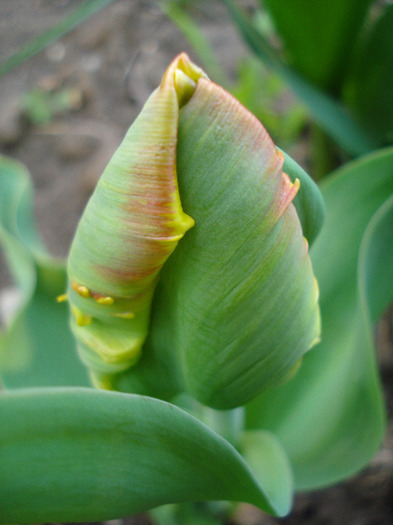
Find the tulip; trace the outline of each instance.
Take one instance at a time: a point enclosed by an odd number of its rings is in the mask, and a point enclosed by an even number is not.
[[[77,229],[68,261],[69,284],[67,294],[71,308],[71,327],[77,339],[80,356],[90,370],[94,383],[102,388],[113,388],[119,377],[151,374],[150,383],[167,381],[175,392],[187,392],[203,403],[216,408],[230,408],[241,405],[265,389],[278,384],[290,376],[299,364],[303,355],[319,339],[320,325],[317,287],[300,221],[292,201],[299,188],[299,180],[292,181],[282,170],[283,158],[259,121],[228,93],[210,80],[185,54],[180,54],[168,67],[159,86],[150,97],[106,168],[88,204]]]

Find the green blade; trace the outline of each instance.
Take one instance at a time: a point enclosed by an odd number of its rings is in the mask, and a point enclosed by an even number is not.
[[[327,210],[325,227],[312,249],[312,258],[321,293],[322,341],[305,359],[297,376],[286,385],[261,396],[249,404],[247,418],[247,427],[267,429],[275,433],[289,455],[295,474],[295,486],[299,489],[308,489],[330,484],[351,475],[370,460],[381,441],[384,428],[383,405],[375,362],[371,324],[393,297],[393,289],[387,285],[392,280],[392,265],[393,247],[392,230],[384,218],[380,227],[372,226],[377,219],[373,219],[369,229],[364,233],[375,212],[393,191],[393,149],[386,149],[345,166],[328,179],[322,188]],[[374,248],[377,242],[379,251]]]
[[[270,67],[271,67],[284,79],[299,98],[307,107],[311,116],[340,146],[353,155],[359,155],[375,149],[379,143],[370,134],[367,129],[363,129],[339,103],[315,86],[296,71],[284,63],[266,40],[263,35],[259,33],[242,12],[233,0],[222,0],[229,10],[243,38],[252,51]]]
[[[65,291],[66,284],[65,269],[61,261],[50,258],[46,253],[37,233],[32,213],[32,187],[28,172],[23,165],[5,157],[0,157],[0,240],[15,280],[22,294],[21,303],[11,323],[1,335],[0,342],[0,373],[3,384],[9,388],[32,386],[67,385],[87,385],[86,374],[76,355],[75,344],[68,326],[67,311],[64,305],[57,304],[56,297]]]
[[[264,0],[263,4],[271,16],[280,37],[284,43],[286,59],[291,64],[306,78],[316,85],[321,86],[324,90],[335,93],[339,91],[351,60],[353,48],[372,0],[331,0],[327,2],[311,0]]]
[[[286,470],[276,468],[284,464],[280,451],[272,454],[273,446],[261,447],[260,454],[270,453],[265,465],[273,471],[277,483],[277,473],[281,473],[279,493],[269,487],[269,476],[264,468],[264,486],[260,485],[238,452],[231,445],[193,417],[174,406],[152,398],[84,389],[53,389],[24,391],[1,395],[0,400],[0,417],[2,424],[0,439],[0,523],[74,522],[97,521],[123,517],[166,503],[225,499],[252,503],[269,512],[282,515],[288,512],[290,499],[290,476]]]
[[[350,93],[352,106],[362,121],[381,143],[393,143],[393,40],[391,35],[393,24],[393,5],[388,5],[373,26],[360,46],[354,71],[350,81]]]

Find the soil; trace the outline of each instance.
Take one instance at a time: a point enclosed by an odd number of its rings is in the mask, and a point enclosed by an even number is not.
[[[0,79],[0,151],[26,163],[31,173],[35,191],[35,216],[44,241],[53,254],[62,257],[66,255],[78,220],[88,197],[113,152],[150,93],[156,86],[166,66],[176,54],[184,50],[198,63],[197,57],[184,38],[152,0],[117,0],[64,37]],[[240,505],[230,524],[235,525],[270,525],[277,524],[298,525],[391,525],[393,521],[393,432],[391,421],[384,446],[364,472],[350,480],[331,488],[297,496],[292,514],[285,519],[275,519],[248,505]],[[0,62],[59,21],[83,1],[75,0],[0,0]],[[223,8],[218,2],[210,1],[199,16],[202,27],[227,73],[233,75],[239,58],[247,52],[231,25]],[[391,325],[387,316],[378,327],[377,337],[379,342],[381,366],[390,422],[393,414],[393,369]],[[53,113],[48,123],[35,123],[33,114],[22,107],[27,95],[38,89],[46,102],[59,93],[66,94],[67,103]],[[145,515],[109,522],[113,525],[146,525],[151,523]],[[0,258],[0,289],[12,284],[3,262]]]

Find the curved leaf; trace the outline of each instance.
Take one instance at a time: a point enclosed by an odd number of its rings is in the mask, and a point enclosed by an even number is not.
[[[365,230],[375,212],[393,191],[393,149],[387,149],[346,165],[327,180],[322,189],[327,211],[325,226],[314,246],[311,254],[321,293],[321,310],[323,323],[322,342],[306,357],[298,374],[287,384],[261,396],[249,404],[247,411],[247,427],[268,429],[276,435],[288,454],[294,469],[296,489],[309,489],[332,483],[351,475],[370,459],[381,442],[384,428],[383,405],[375,362],[372,333],[370,322],[375,320],[387,303],[393,299],[393,289],[385,285],[392,281],[393,229],[388,227],[387,216],[382,210],[372,222],[364,237],[359,263],[359,252]],[[373,273],[377,267],[380,273]]]
[[[25,295],[29,295],[34,287],[34,277],[31,273],[32,259],[31,251],[38,253],[43,253],[43,246],[35,229],[32,210],[32,187],[28,171],[21,163],[0,154],[0,239],[5,251],[5,255],[9,263],[9,268],[15,280]]]
[[[284,157],[283,171],[288,174],[293,183],[297,178],[300,182],[300,188],[293,201],[302,226],[303,234],[311,246],[322,228],[325,216],[325,207],[322,195],[319,188],[310,176],[285,152],[278,148],[283,153]]]
[[[371,322],[375,324],[386,308],[393,302],[393,271],[390,263],[393,259],[393,194],[378,210],[371,220],[364,235],[360,249],[358,270],[359,272],[359,282],[360,294],[364,310],[368,315]]]
[[[32,212],[32,187],[28,172],[24,166],[14,160],[0,156],[0,240],[16,282],[22,293],[21,303],[11,323],[0,336],[0,373],[3,384],[8,388],[57,385],[87,385],[86,374],[76,355],[74,341],[68,326],[67,310],[64,305],[57,304],[56,297],[65,291],[66,281],[64,265],[59,261],[51,258],[47,255],[36,230]]]
[[[280,444],[274,435],[268,432],[260,431],[245,431],[242,436],[240,446],[242,455],[246,461],[250,466],[262,485],[266,487],[267,494],[276,501],[281,501],[283,508],[290,508],[292,504],[292,491],[288,491],[287,485],[293,486],[292,474],[291,467],[285,452]],[[282,483],[283,477],[288,484],[283,487]]]
[[[238,452],[227,442],[193,417],[174,406],[152,398],[91,390],[90,389],[62,389],[21,391],[0,396],[0,418],[2,422],[0,437],[0,523],[73,522],[103,520],[127,516],[165,503],[222,499],[250,502],[269,512],[282,515],[288,512],[290,485],[288,472],[279,468],[283,462],[280,451],[276,455],[272,446],[260,449],[261,456],[270,452],[266,462],[275,472],[274,487],[280,474],[280,491],[271,488],[268,474],[263,481],[263,486],[259,484]]]

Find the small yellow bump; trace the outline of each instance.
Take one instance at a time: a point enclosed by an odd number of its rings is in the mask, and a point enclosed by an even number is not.
[[[59,304],[60,303],[67,301],[68,297],[67,294],[62,294],[58,296],[57,295],[56,300]]]
[[[90,372],[90,378],[94,387],[98,389],[109,390],[113,390],[113,387],[111,379],[109,375],[107,376],[99,374],[95,374],[94,372]]]
[[[80,285],[82,286],[78,286],[77,290],[76,290],[78,294],[84,298],[88,298],[90,297],[90,293],[87,287]]]
[[[114,302],[114,298],[107,296],[105,297],[100,297],[97,299],[96,300],[97,303],[102,305],[109,306],[113,304]]]
[[[73,282],[72,285],[73,290],[77,293],[82,297],[85,298],[89,298],[90,296],[90,292],[86,286],[77,284],[78,283]]]
[[[75,317],[76,324],[79,326],[83,326],[90,325],[92,322],[92,316],[86,314],[74,306],[72,306],[72,310]]]
[[[116,317],[127,319],[131,319],[135,318],[135,313],[131,312],[126,312],[122,313],[118,313],[113,315]]]
[[[284,155],[280,150],[276,149],[277,154],[280,159],[280,161],[281,159],[283,163],[285,158]]]

